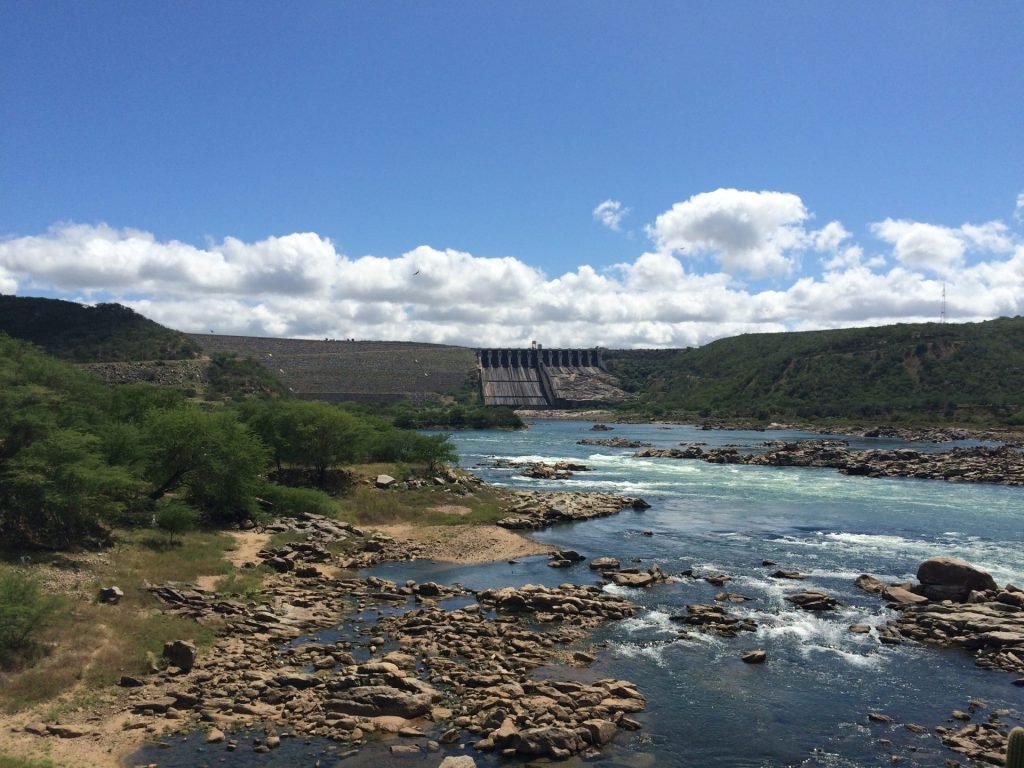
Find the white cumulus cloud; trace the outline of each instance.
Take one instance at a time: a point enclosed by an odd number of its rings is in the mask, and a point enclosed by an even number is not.
[[[42,234],[0,239],[0,292],[54,295],[83,301],[119,301],[160,322],[179,330],[266,336],[411,340],[472,346],[524,345],[535,339],[549,346],[692,346],[737,333],[825,328],[938,320],[945,283],[949,320],[960,321],[1024,314],[1024,241],[1001,221],[950,226],[890,218],[869,226],[878,241],[861,243],[837,220],[815,230],[806,228],[811,215],[796,195],[720,190],[695,196],[664,213],[650,229],[656,247],[602,271],[585,264],[551,277],[515,257],[483,257],[461,250],[421,245],[398,255],[350,257],[317,233],[295,233],[248,242],[231,237],[198,245],[156,238],[152,233],[97,224],[59,223]],[[735,275],[796,269],[799,254],[818,253],[825,271],[809,272],[819,259],[769,291],[747,288]],[[691,257],[706,252],[714,257],[701,263]]]
[[[620,231],[621,222],[631,211],[629,207],[624,207],[620,201],[612,199],[606,199],[597,205],[592,212],[593,218],[608,228],[614,231]]]
[[[801,199],[795,194],[771,191],[751,191],[732,189],[718,189],[694,195],[658,216],[647,231],[660,249],[691,255],[709,254],[718,260],[723,270],[730,273],[746,273],[756,277],[788,273],[795,266],[793,252],[808,245],[809,236],[802,225],[810,216]]]
[[[966,224],[956,228],[905,220],[886,219],[871,225],[872,232],[881,240],[892,245],[894,257],[903,264],[914,268],[925,269],[940,275],[947,275],[964,266],[966,253],[971,249],[998,253],[1006,253],[1013,249],[1013,244],[1005,224],[994,221],[979,225]]]

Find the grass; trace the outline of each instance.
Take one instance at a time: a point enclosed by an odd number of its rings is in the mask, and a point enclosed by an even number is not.
[[[161,613],[159,603],[145,588],[145,583],[192,582],[200,576],[218,576],[217,590],[246,600],[258,598],[269,569],[263,566],[240,571],[225,560],[224,554],[237,546],[228,534],[208,531],[188,532],[172,543],[163,535],[148,530],[119,532],[115,546],[94,567],[95,578],[83,597],[63,596],[64,605],[39,640],[50,651],[32,667],[0,673],[0,710],[17,711],[50,702],[48,717],[89,706],[95,696],[106,696],[121,675],[144,675],[159,658],[164,642],[175,639],[191,639],[201,646],[213,643],[214,631],[187,618]],[[418,489],[382,490],[361,482],[347,495],[338,499],[339,516],[363,527],[396,522],[437,525],[492,523],[502,517],[503,495],[500,489],[481,487],[464,496],[453,495],[448,487],[429,485]],[[387,473],[402,480],[411,473],[408,466],[377,464],[355,468],[363,478]],[[118,585],[125,593],[118,605],[99,604],[94,597],[101,587]],[[300,531],[272,535],[268,546],[276,547],[306,538]],[[466,508],[464,515],[442,510],[445,506]],[[345,541],[328,547],[334,552],[345,551]]]
[[[0,768],[57,768],[55,764],[48,760],[32,760],[0,755]]]
[[[495,522],[503,517],[502,507],[503,495],[499,489],[483,486],[464,496],[453,495],[447,486],[428,485],[422,488],[381,490],[371,485],[358,484],[344,497],[338,499],[340,517],[358,525],[368,526],[402,522],[407,523],[437,525],[470,524],[485,524]],[[362,465],[357,469],[362,476],[374,477],[378,474],[389,474],[397,478],[405,477],[405,474],[396,474],[395,466],[381,465]],[[440,507],[462,507],[470,510],[462,514],[440,511]]]
[[[433,512],[427,518],[427,524],[434,525],[487,524],[493,524],[507,516],[507,512],[498,503],[479,500],[475,505],[470,507],[471,511],[465,515],[460,515],[442,512]]]
[[[221,578],[216,585],[217,592],[231,597],[235,597],[246,600],[254,600],[262,594],[264,579],[272,572],[266,567],[261,565],[255,568],[236,571]]]
[[[31,667],[0,676],[0,709],[18,711],[55,699],[72,690],[77,698],[115,683],[121,675],[147,674],[153,661],[159,658],[164,642],[175,639],[191,639],[201,646],[212,643],[214,631],[189,619],[159,612],[159,604],[144,587],[145,582],[192,581],[201,575],[231,575],[235,570],[222,556],[235,545],[233,539],[221,533],[195,532],[183,535],[175,545],[147,530],[122,533],[105,566],[98,567],[91,592],[92,596],[103,586],[118,585],[125,595],[117,605],[100,604],[93,599],[66,598],[66,609],[59,612],[40,639],[51,652]]]

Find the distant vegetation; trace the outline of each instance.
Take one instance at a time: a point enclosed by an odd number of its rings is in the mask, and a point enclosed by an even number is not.
[[[355,412],[380,415],[389,419],[394,426],[404,429],[520,429],[526,425],[511,407],[487,407],[479,405],[457,403],[445,405],[426,405],[418,406],[408,402],[404,402],[395,405],[375,406],[362,406],[354,404],[345,404],[346,408]]]
[[[644,416],[687,416],[703,418],[725,418],[939,422],[1024,424],[1024,317],[969,324],[922,324],[793,333],[749,334],[717,341],[700,348],[681,351],[667,358],[610,354],[610,370],[634,384],[642,395],[632,411]]]
[[[75,362],[97,362],[187,359],[198,356],[200,347],[186,335],[160,325],[119,304],[101,304],[91,307],[73,302],[41,298],[0,295],[0,332],[37,344],[52,355]]]
[[[231,523],[261,514],[269,501],[277,513],[330,509],[331,498],[315,489],[288,489],[270,482],[266,474],[275,467],[312,467],[321,486],[330,468],[343,464],[394,460],[424,466],[430,471],[455,457],[446,436],[430,436],[394,427],[391,419],[353,413],[326,403],[282,398],[244,399],[235,404],[203,405],[188,401],[182,393],[142,383],[109,386],[26,343],[0,334],[0,547],[56,549],[107,542],[111,526],[148,525],[155,515],[177,533],[184,532],[182,504],[208,525]],[[167,513],[165,506],[173,503],[178,511]]]
[[[279,397],[288,395],[287,388],[266,367],[250,357],[242,358],[230,353],[219,353],[212,356],[207,371],[207,389],[205,394],[207,399],[243,399],[249,397]]]

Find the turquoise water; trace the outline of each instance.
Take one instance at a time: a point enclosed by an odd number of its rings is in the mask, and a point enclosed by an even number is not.
[[[519,488],[610,491],[644,497],[652,508],[579,524],[561,525],[534,535],[538,539],[594,557],[607,555],[676,573],[689,568],[725,573],[734,578],[723,588],[755,599],[728,609],[757,620],[759,631],[733,639],[694,634],[683,639],[668,618],[690,603],[711,602],[718,589],[702,581],[685,580],[644,590],[608,587],[641,605],[637,617],[602,628],[595,640],[603,646],[591,674],[626,678],[637,682],[649,700],[642,735],[623,734],[598,764],[778,768],[785,766],[881,766],[898,756],[901,765],[941,766],[951,756],[932,734],[912,734],[902,724],[941,725],[973,696],[1018,718],[1024,708],[1024,690],[1010,685],[1016,675],[977,669],[967,653],[912,645],[884,646],[872,635],[854,635],[846,628],[855,623],[881,625],[893,617],[881,601],[854,588],[853,579],[865,572],[890,581],[912,578],[920,561],[935,555],[958,555],[991,572],[998,582],[1024,584],[1024,489],[913,480],[846,477],[832,470],[717,465],[667,459],[632,459],[632,450],[576,445],[584,437],[627,437],[666,447],[693,442],[753,449],[766,440],[819,437],[793,432],[707,432],[684,426],[616,425],[613,432],[591,432],[589,422],[541,421],[520,432],[463,432],[453,435],[464,465],[490,482]],[[530,583],[595,582],[586,564],[555,571],[543,557],[483,566],[454,566],[427,562],[390,564],[371,571],[386,578],[459,582],[471,588]],[[593,469],[563,481],[530,480],[491,466],[495,458],[529,461],[579,460]],[[841,601],[839,611],[819,616],[791,609],[784,596],[805,587],[823,588]],[[259,756],[259,765],[296,765],[318,753],[322,765],[333,765],[316,744],[290,747],[289,756]],[[182,765],[194,742],[158,754],[160,765]],[[754,648],[768,650],[767,664],[749,667],[738,660],[741,652]],[[766,577],[776,566],[810,575],[804,582],[777,581]],[[851,439],[851,448],[904,446],[897,441]],[[868,724],[867,712],[882,712],[896,719],[893,725]],[[385,754],[366,754],[357,764],[390,765]],[[917,449],[949,448],[914,444]]]

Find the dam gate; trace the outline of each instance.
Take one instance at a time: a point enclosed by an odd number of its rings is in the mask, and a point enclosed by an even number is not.
[[[485,405],[500,405],[518,408],[565,408],[614,404],[622,401],[625,396],[615,379],[606,371],[600,349],[548,349],[534,347],[525,349],[507,348],[493,348],[476,350],[482,397]]]

